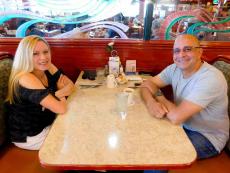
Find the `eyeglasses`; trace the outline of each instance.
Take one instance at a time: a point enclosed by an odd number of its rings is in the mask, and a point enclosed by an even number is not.
[[[189,53],[193,51],[193,49],[200,48],[200,47],[184,46],[186,47],[182,47],[184,48],[181,50],[182,49],[177,48],[173,49],[173,53],[175,54],[179,54],[182,50],[185,54],[186,53]]]

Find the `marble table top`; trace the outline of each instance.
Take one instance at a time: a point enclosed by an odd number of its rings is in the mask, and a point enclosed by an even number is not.
[[[135,89],[134,96],[135,104],[129,107],[127,115],[124,119],[115,111],[115,97],[116,93],[121,92],[127,85],[122,85],[113,89],[108,88],[104,85],[93,88],[80,88],[79,84],[86,83],[92,83],[92,81],[83,81],[80,76],[75,84],[76,90],[68,99],[68,111],[64,114],[58,115],[39,153],[39,157],[41,164],[45,167],[49,167],[59,169],[84,169],[89,170],[108,169],[165,169],[182,167],[186,167],[196,160],[196,152],[193,146],[180,126],[171,124],[168,119],[158,119],[150,116],[145,105],[140,96],[139,88]]]

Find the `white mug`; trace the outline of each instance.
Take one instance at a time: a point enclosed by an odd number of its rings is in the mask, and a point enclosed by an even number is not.
[[[130,106],[134,105],[134,89],[130,88],[126,88],[122,91],[128,94],[128,105]]]
[[[109,88],[113,88],[117,87],[117,83],[114,75],[112,74],[111,74],[107,76],[107,87]]]

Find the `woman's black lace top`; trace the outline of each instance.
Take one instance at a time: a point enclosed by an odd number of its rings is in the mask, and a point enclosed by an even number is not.
[[[8,121],[8,131],[12,142],[26,142],[26,136],[34,136],[38,134],[46,127],[52,124],[53,120],[54,121],[56,114],[47,109],[44,109],[40,104],[41,100],[45,98],[49,94],[55,95],[54,94],[57,89],[56,85],[61,73],[59,69],[53,76],[47,70],[45,73],[48,79],[48,87],[45,89],[29,89],[19,85],[18,90],[19,96],[17,99],[15,96],[15,103],[13,104],[6,103],[6,113]]]

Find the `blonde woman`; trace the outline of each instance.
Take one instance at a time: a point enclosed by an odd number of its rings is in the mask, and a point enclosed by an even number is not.
[[[17,146],[24,149],[33,150],[39,150],[49,130],[49,128],[55,118],[56,114],[61,114],[65,113],[67,109],[66,96],[69,96],[72,92],[74,88],[74,83],[51,63],[51,57],[50,48],[47,42],[39,36],[32,35],[24,38],[20,42],[16,52],[9,81],[8,89],[8,93],[6,101],[6,112],[8,119],[9,132],[11,141]]]

